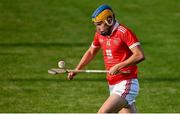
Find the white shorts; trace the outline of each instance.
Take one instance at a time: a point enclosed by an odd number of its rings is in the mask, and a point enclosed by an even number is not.
[[[110,95],[115,94],[120,95],[121,97],[126,99],[129,105],[130,105],[135,102],[135,99],[138,94],[139,90],[139,84],[137,79],[128,79],[130,80],[125,80],[118,83],[114,85],[109,85]]]

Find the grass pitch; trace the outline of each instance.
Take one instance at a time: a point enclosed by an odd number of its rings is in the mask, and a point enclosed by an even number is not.
[[[78,1],[70,0],[65,1],[55,0],[0,0],[0,7],[0,81],[0,112],[87,112],[96,112],[109,95],[108,88],[104,75],[80,74],[72,81],[66,80],[66,75],[53,76],[48,74],[47,71],[49,68],[56,67],[59,60],[64,60],[70,68],[74,68],[86,50],[91,44],[94,33],[94,26],[92,25],[90,17],[95,8],[104,3],[111,5],[119,22],[131,28],[139,38],[146,55],[146,59],[143,63],[139,64],[140,73],[139,77],[140,85],[140,93],[137,99],[137,103],[138,112],[180,112],[180,76],[180,69],[179,65],[180,61],[180,38],[180,34],[179,30],[180,22],[180,4],[179,0],[155,0],[151,1],[143,0],[124,0],[102,1],[82,0]],[[100,52],[92,63],[85,68],[89,69],[104,69],[104,63]]]

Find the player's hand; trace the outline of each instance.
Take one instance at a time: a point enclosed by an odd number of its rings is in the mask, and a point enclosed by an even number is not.
[[[121,73],[122,73],[120,69],[120,67],[117,63],[117,65],[114,65],[114,66],[110,68],[109,73],[111,75],[115,75]]]
[[[70,80],[72,80],[76,74],[77,73],[71,72],[69,73],[68,74],[67,79]]]

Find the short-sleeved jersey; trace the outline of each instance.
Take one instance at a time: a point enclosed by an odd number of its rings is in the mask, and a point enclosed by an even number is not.
[[[104,61],[106,69],[108,70],[113,66],[127,59],[132,55],[132,51],[130,49],[140,45],[140,44],[137,38],[131,31],[131,30],[116,22],[116,23],[113,28],[112,32],[110,36],[104,36],[96,32],[94,37],[94,41],[93,41],[91,46],[98,49],[100,46],[103,51]],[[126,74],[110,75],[107,72],[107,80],[110,85],[113,85],[123,80],[132,79],[137,78],[137,67],[136,65],[132,65],[134,66],[130,66],[125,68],[120,69],[123,71],[127,71],[127,70],[131,72],[130,74]]]

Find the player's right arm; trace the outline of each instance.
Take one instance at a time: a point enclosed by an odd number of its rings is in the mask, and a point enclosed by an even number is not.
[[[99,51],[100,47],[98,47],[90,46],[90,47],[85,53],[81,59],[75,70],[80,70],[85,67],[89,62],[90,64],[90,61],[94,58],[98,51]],[[71,73],[73,72],[69,73],[68,72],[68,77],[66,77],[70,80],[74,79],[72,78],[77,74],[75,73]]]

